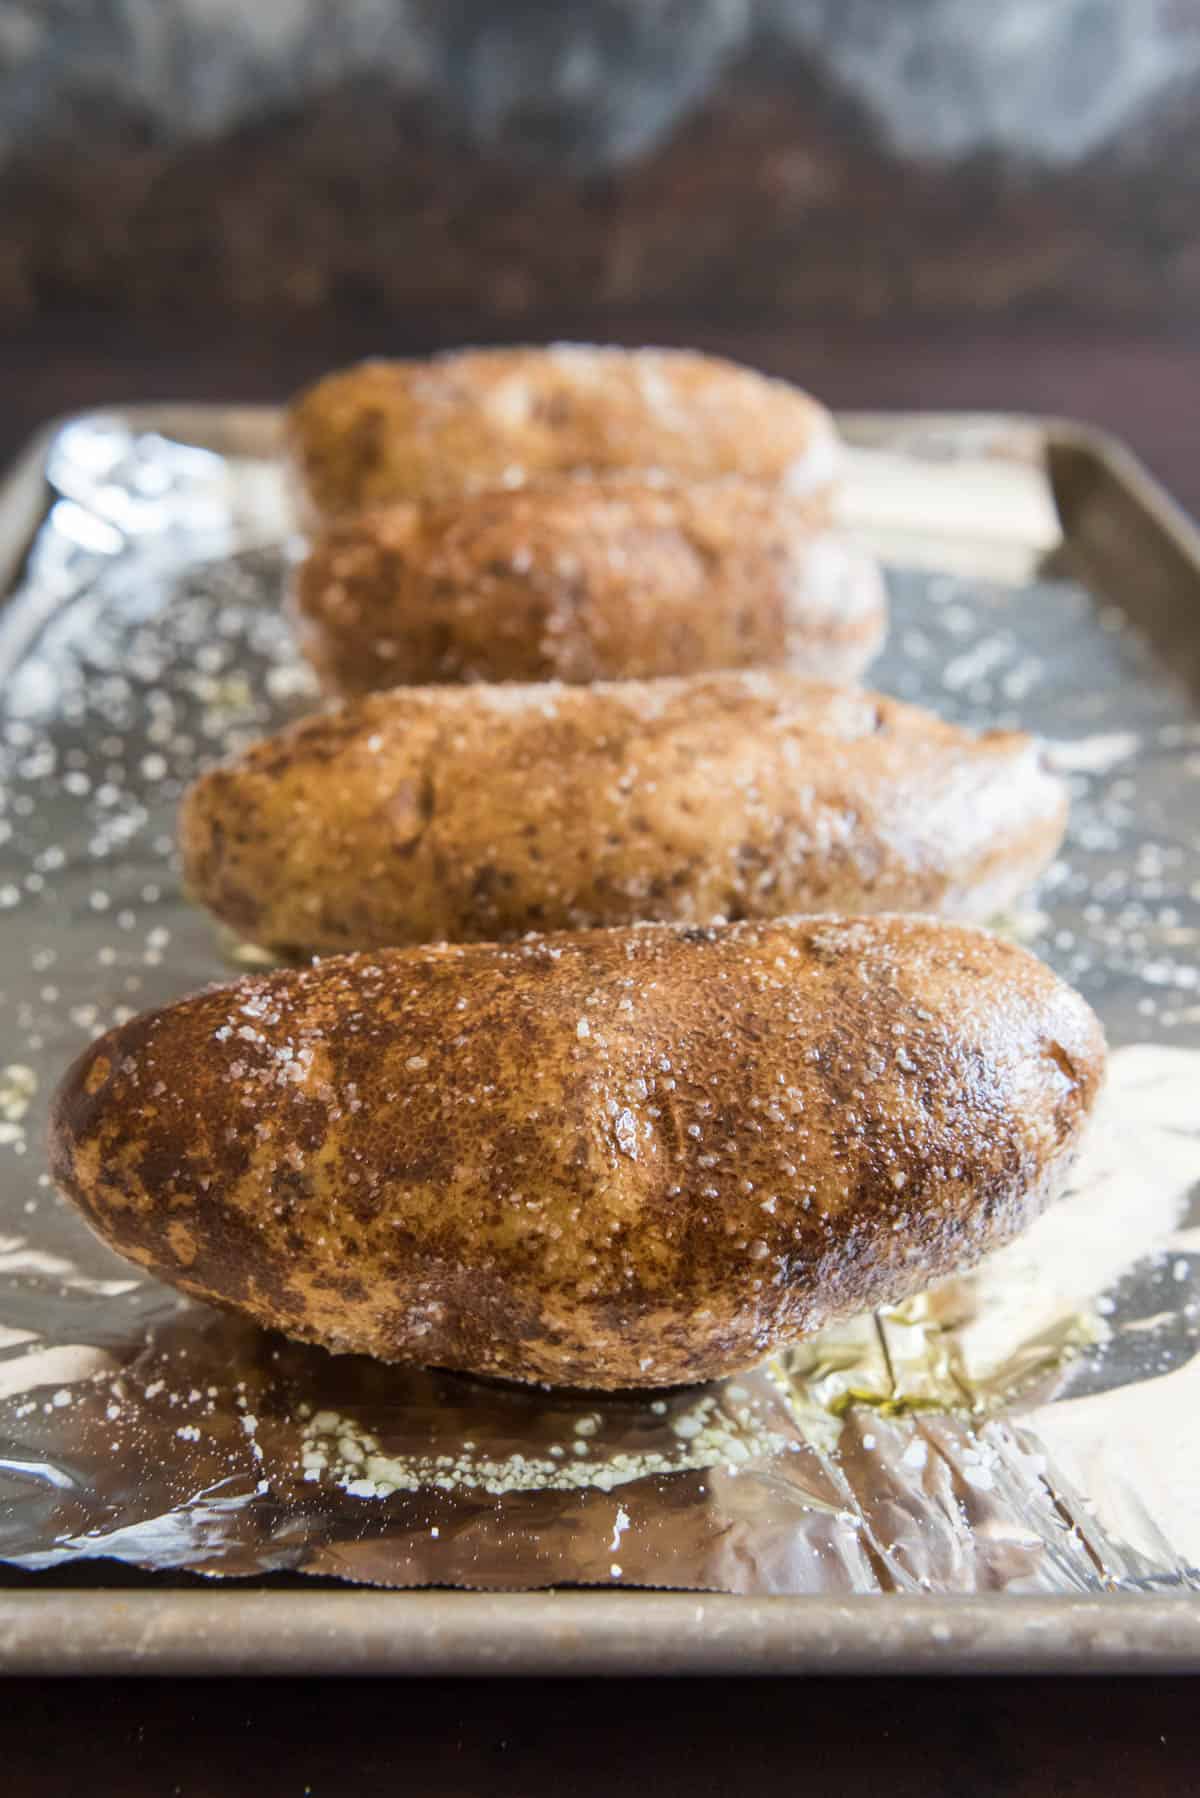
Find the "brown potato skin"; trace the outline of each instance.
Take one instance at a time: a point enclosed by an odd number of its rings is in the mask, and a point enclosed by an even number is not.
[[[294,580],[291,609],[300,640],[328,689],[348,696],[404,684],[558,679],[573,683],[686,674],[724,668],[781,667],[834,682],[856,680],[882,643],[886,622],[886,593],[877,567],[865,553],[814,524],[814,503],[740,479],[688,485],[612,475],[602,480],[575,479],[386,508],[337,520],[320,534]]]
[[[291,954],[437,941],[501,940],[536,930],[775,916],[798,911],[920,911],[985,919],[998,913],[1045,867],[1061,842],[1067,807],[1065,786],[1045,770],[1037,744],[1019,732],[973,735],[897,701],[779,675],[725,673],[682,680],[604,685],[406,689],[372,696],[299,723],[200,778],[186,794],[179,821],[186,881],[195,896],[250,940]]]
[[[677,349],[623,349],[559,343],[551,346],[457,351],[422,361],[368,361],[329,375],[298,396],[287,413],[286,442],[302,505],[310,515],[327,516],[386,503],[495,487],[582,470],[653,469],[694,481],[734,474],[807,493],[826,491],[836,478],[837,438],[829,412],[800,389],[722,359]]]
[[[242,980],[133,1020],[93,1044],[68,1073],[53,1106],[53,1175],[112,1248],[188,1292],[330,1349],[522,1380],[609,1388],[674,1384],[723,1376],[839,1317],[907,1296],[1015,1235],[1058,1190],[1103,1075],[1104,1037],[1086,1003],[1027,952],[982,930],[923,919],[796,919],[704,929],[646,927],[486,945],[363,954]]]

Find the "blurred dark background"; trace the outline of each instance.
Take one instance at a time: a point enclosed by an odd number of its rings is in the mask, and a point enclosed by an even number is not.
[[[1190,505],[1200,510],[1200,0],[338,0],[0,0],[0,456],[8,457],[49,414],[161,397],[277,401],[328,367],[368,353],[417,354],[453,342],[575,337],[696,344],[807,382],[835,406],[1018,409],[1084,416],[1127,437]]]
[[[343,309],[449,309],[515,324],[560,307],[701,310],[720,319],[1035,315],[1186,326],[1200,302],[1200,0],[489,0],[0,0],[0,320],[81,305],[147,313],[224,309],[281,320]]]

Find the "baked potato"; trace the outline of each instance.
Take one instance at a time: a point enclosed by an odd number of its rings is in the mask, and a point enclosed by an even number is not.
[[[1084,1001],[1027,952],[982,930],[916,918],[798,919],[707,928],[648,926],[521,941],[363,953],[241,980],[134,1019],[91,1045],[68,1074],[53,1105],[51,1156],[55,1179],[114,1250],[190,1293],[327,1348],[520,1380],[606,1388],[700,1381],[739,1370],[839,1317],[909,1295],[1015,1235],[1059,1190],[1103,1074],[1102,1030]]]
[[[838,443],[832,420],[824,406],[794,386],[725,360],[679,349],[622,349],[560,343],[552,346],[455,351],[422,361],[370,361],[327,375],[293,401],[286,423],[287,452],[304,512],[321,517],[384,503],[522,483],[535,478],[584,470],[651,469],[698,481],[734,473],[810,495],[829,494],[838,474]]]
[[[813,523],[811,505],[784,492],[737,479],[686,485],[621,475],[488,491],[445,500],[400,504],[336,520],[317,537],[293,584],[291,608],[300,641],[330,690],[348,694],[422,683],[560,679],[575,682],[674,675],[737,667],[786,667],[815,679],[856,680],[883,641],[887,598],[878,568],[861,549]]]
[[[1065,789],[1044,767],[1038,745],[1019,732],[972,734],[880,695],[806,683],[786,674],[725,674],[678,680],[590,686],[481,686],[394,690],[304,720],[202,776],[184,798],[179,825],[186,879],[193,894],[242,936],[287,954],[447,940],[497,940],[536,930],[774,916],[793,911],[922,911],[986,919],[1005,907],[1045,867],[1061,840],[1067,809]]]

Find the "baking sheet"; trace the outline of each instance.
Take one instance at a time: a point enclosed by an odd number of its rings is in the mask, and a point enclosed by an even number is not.
[[[1197,1131],[1200,725],[1190,691],[1149,648],[1184,668],[1200,587],[1186,526],[1154,492],[1108,478],[1094,445],[1020,421],[857,421],[848,496],[849,517],[892,558],[893,635],[874,682],[970,722],[1020,723],[1046,733],[1078,790],[1069,851],[1014,929],[1099,1005],[1116,1051],[1109,1094],[1073,1194],[1006,1262],[737,1383],[646,1400],[530,1394],[332,1360],[183,1304],[103,1251],[43,1184],[39,1133],[52,1080],[88,1036],[117,1018],[231,972],[247,950],[222,942],[179,895],[170,822],[181,783],[213,756],[315,702],[276,611],[287,550],[267,414],[196,413],[80,419],[50,441],[53,504],[0,626],[5,768],[0,877],[6,1061],[0,1093],[0,1555],[28,1569],[114,1556],[142,1566],[234,1573],[297,1569],[359,1580],[513,1587],[576,1581],[802,1596],[810,1630],[816,1601],[882,1592],[919,1594],[932,1630],[941,1595],[1004,1594],[1014,1626],[1024,1595],[1187,1592],[1196,1582],[1200,1447],[1191,1428],[1197,1319],[1191,1199],[1200,1171]],[[435,1599],[406,1599],[413,1629]]]

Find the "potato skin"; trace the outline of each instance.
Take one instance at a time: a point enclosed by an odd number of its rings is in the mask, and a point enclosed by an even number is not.
[[[1008,904],[1044,867],[1060,843],[1066,815],[1065,788],[1043,768],[1037,744],[1017,732],[973,735],[899,702],[779,675],[726,673],[683,680],[605,685],[410,689],[375,695],[293,726],[200,778],[185,797],[179,827],[189,889],[232,927],[258,943],[295,953],[438,941],[499,940],[538,930],[782,915],[793,911],[923,911],[986,919]]]
[[[319,517],[397,501],[504,486],[579,470],[654,469],[695,481],[736,474],[810,494],[829,489],[837,475],[837,436],[828,411],[800,389],[725,360],[679,349],[624,349],[557,343],[549,346],[457,351],[422,361],[367,361],[327,376],[298,396],[287,413],[287,449],[304,510]]]
[[[239,981],[136,1019],[95,1042],[70,1070],[54,1102],[51,1151],[55,1179],[115,1250],[185,1290],[327,1348],[522,1380],[607,1388],[662,1385],[720,1377],[839,1317],[910,1294],[1016,1234],[1058,1190],[1103,1073],[1103,1033],[1084,1001],[1027,952],[982,930],[921,919],[794,919],[702,929],[649,926],[528,941],[362,954]]]
[[[678,675],[728,668],[785,667],[814,679],[856,680],[883,641],[887,598],[878,568],[864,552],[816,524],[813,503],[741,479],[691,485],[612,476],[472,494],[450,501],[405,504],[339,519],[319,535],[294,582],[290,605],[299,638],[329,690],[347,695],[423,683],[560,679],[571,683]]]

